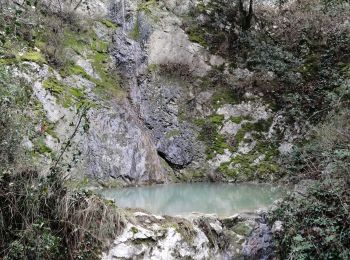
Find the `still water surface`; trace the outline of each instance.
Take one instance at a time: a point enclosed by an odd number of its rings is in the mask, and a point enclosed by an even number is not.
[[[221,216],[226,216],[242,212],[250,212],[270,206],[276,199],[282,198],[283,192],[280,188],[261,184],[238,184],[216,183],[182,183],[180,184],[171,184],[150,186],[123,188],[105,189],[101,191],[102,195],[109,199],[114,199],[118,206],[128,208],[141,208],[149,211],[154,214],[167,215],[186,215],[193,212],[206,213],[215,213]]]

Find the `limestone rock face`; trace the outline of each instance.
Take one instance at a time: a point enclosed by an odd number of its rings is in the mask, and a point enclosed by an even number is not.
[[[122,97],[116,100],[106,101],[95,95],[93,91],[96,84],[79,75],[70,76],[63,79],[59,73],[46,65],[41,66],[35,63],[25,62],[25,68],[12,68],[15,76],[24,79],[32,88],[34,101],[40,104],[44,118],[32,118],[37,121],[40,132],[48,124],[52,125],[50,132],[42,134],[45,146],[56,154],[60,154],[68,140],[72,144],[65,150],[62,163],[74,161],[70,168],[73,178],[88,176],[94,180],[108,183],[114,181],[129,185],[159,183],[167,182],[168,178],[166,168],[158,155],[156,147],[147,130],[132,109],[128,101]],[[52,94],[47,82],[54,82],[74,89],[89,102],[93,102],[94,106],[88,110],[85,117],[75,105],[68,107],[64,106],[63,101]],[[37,161],[38,167],[45,175],[49,170],[50,165],[53,161],[50,154],[41,154]],[[81,57],[75,61],[80,64],[89,64],[89,66],[80,66],[88,71],[91,65]],[[33,143],[28,139],[24,144],[30,142],[33,150]],[[91,76],[96,75],[94,71],[90,70]],[[29,113],[35,114],[36,110]]]
[[[87,135],[84,140],[84,148],[83,152],[87,169],[94,179],[105,179],[107,178],[118,179],[129,184],[152,183],[161,183],[167,180],[166,176],[152,140],[135,116],[128,108],[127,103],[122,103],[109,108],[110,109],[93,110],[89,113],[88,118],[90,126]]]
[[[128,90],[132,105],[150,132],[158,152],[169,164],[178,168],[182,168],[193,163],[198,162],[198,158],[203,158],[204,147],[197,139],[198,131],[193,123],[180,118],[183,111],[189,103],[193,103],[194,95],[190,89],[192,84],[186,79],[182,79],[181,73],[192,77],[205,76],[211,68],[211,63],[222,64],[224,61],[216,56],[211,55],[200,45],[190,41],[187,34],[181,28],[182,21],[175,15],[160,6],[164,3],[159,3],[159,7],[153,6],[143,12],[142,4],[129,1],[115,1],[111,18],[121,26],[114,34],[113,39],[112,54],[115,60],[116,66],[122,73],[125,79],[124,86]]]
[[[197,142],[196,136],[197,134],[194,126],[187,122],[179,119],[182,107],[187,98],[186,87],[186,83],[180,80],[175,81],[165,77],[160,77],[151,81],[147,80],[140,89],[141,98],[139,104],[141,117],[143,118],[146,125],[152,132],[153,139],[156,144],[158,152],[163,155],[166,160],[172,164],[182,167],[190,164],[201,149]]]

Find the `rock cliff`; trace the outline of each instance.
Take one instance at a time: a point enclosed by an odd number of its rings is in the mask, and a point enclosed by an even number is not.
[[[298,132],[298,125],[286,127],[283,112],[277,110],[263,98],[262,94],[249,92],[257,73],[232,64],[223,53],[212,51],[193,28],[193,23],[204,23],[217,14],[211,11],[212,2],[190,1],[87,1],[75,10],[82,21],[83,27],[79,34],[70,29],[65,30],[63,54],[66,64],[60,71],[49,65],[41,58],[40,42],[30,54],[34,57],[24,58],[18,63],[10,63],[9,69],[15,71],[17,76],[26,80],[33,90],[33,99],[38,105],[32,110],[41,116],[33,118],[40,130],[40,140],[34,136],[25,137],[34,144],[27,149],[40,145],[49,149],[42,149],[36,155],[38,164],[45,171],[62,154],[67,164],[61,165],[72,171],[75,178],[81,180],[87,176],[93,181],[107,186],[159,183],[174,181],[219,180],[227,181],[270,180],[278,173],[278,154],[288,153]],[[272,81],[277,77],[272,71],[260,76]],[[61,8],[69,10],[75,7],[74,0],[70,5],[66,4]],[[60,8],[53,3],[50,8]]]

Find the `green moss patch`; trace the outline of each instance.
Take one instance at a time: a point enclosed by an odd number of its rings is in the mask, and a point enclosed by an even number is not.
[[[138,11],[142,11],[147,14],[150,15],[152,14],[152,10],[158,5],[158,0],[142,0],[144,1],[140,1],[137,8]]]
[[[91,57],[94,68],[100,77],[100,80],[92,80],[96,85],[96,91],[100,94],[107,98],[116,97],[120,97],[124,93],[119,84],[119,78],[117,74],[111,69],[109,65],[111,62],[110,57],[107,53],[103,53],[95,52],[93,56]]]
[[[205,173],[202,171],[204,170],[185,169],[187,170],[183,171],[177,176],[176,181],[186,182],[190,182],[203,181],[204,177],[205,179]]]
[[[280,169],[279,165],[275,162],[275,157],[270,157],[265,154],[253,150],[250,154],[238,154],[228,162],[223,163],[219,166],[218,171],[230,178],[241,181],[264,180],[264,181],[274,179],[276,175]],[[259,162],[255,162],[260,155],[264,155],[266,157]]]
[[[232,230],[236,233],[243,236],[248,236],[252,230],[252,228],[246,224],[244,223],[238,223],[238,224],[234,226]]]
[[[139,231],[134,225],[132,228],[131,226],[131,231],[133,234],[137,234]]]
[[[52,150],[47,146],[45,142],[45,138],[43,137],[42,137],[37,140],[35,148],[35,152],[39,153],[40,154],[51,154],[52,152]]]
[[[92,80],[91,76],[88,74],[86,72],[81,66],[77,65],[72,61],[68,61],[62,69],[61,68],[60,74],[65,77],[73,75],[78,75],[83,77],[89,80]]]
[[[43,87],[47,90],[52,94],[55,96],[59,96],[60,95],[65,91],[66,87],[55,78],[51,77],[43,82]]]
[[[108,53],[108,48],[109,44],[106,42],[98,39],[94,39],[94,40],[91,45],[92,50],[100,53]]]
[[[240,124],[242,122],[243,118],[241,117],[230,117],[230,119],[233,123]]]
[[[0,65],[11,65],[16,63],[19,61],[14,57],[10,57],[8,58],[0,58]]]
[[[193,27],[189,29],[187,33],[188,33],[189,39],[191,41],[199,44],[203,46],[203,47],[207,47],[208,45],[207,41],[205,39],[203,32],[199,29],[195,27]]]
[[[230,149],[230,145],[228,145],[226,138],[218,132],[218,129],[220,125],[221,125],[223,120],[223,116],[219,115],[215,115],[207,119],[200,119],[196,122],[201,128],[201,130],[198,138],[205,143],[206,147],[207,160],[208,159],[212,159],[217,154],[223,154],[225,150],[226,149]]]
[[[101,23],[105,25],[107,27],[114,30],[118,28],[118,26],[110,20],[106,19],[102,20]]]
[[[133,29],[130,34],[130,36],[133,40],[137,41],[140,37],[140,31],[138,19],[136,19]]]
[[[97,105],[96,104],[88,99],[83,89],[68,86],[64,84],[55,78],[51,77],[49,78],[43,82],[43,87],[47,90],[53,95],[57,98],[57,100],[63,107],[68,108],[74,105],[78,108],[82,107],[83,106],[90,107],[94,107]]]
[[[43,53],[38,52],[30,51],[31,52],[27,52],[18,58],[21,59],[19,60],[25,61],[36,62],[34,63],[43,64],[47,62],[42,54]]]
[[[86,47],[89,46],[89,42],[88,38],[82,37],[85,35],[80,34],[80,36],[76,33],[68,29],[66,29],[64,35],[64,44],[63,42],[64,47],[72,49],[78,54],[81,55],[83,55],[86,50]]]
[[[220,90],[215,92],[212,98],[212,104],[215,109],[217,109],[221,107],[222,105],[227,104],[235,104],[239,102],[239,98],[238,97],[234,92],[233,90],[229,89],[220,89]]]
[[[224,117],[223,115],[214,115],[210,117],[210,121],[214,124],[217,125],[221,125],[223,123]]]

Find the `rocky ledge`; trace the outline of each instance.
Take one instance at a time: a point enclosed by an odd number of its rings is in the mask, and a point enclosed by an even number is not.
[[[120,236],[116,238],[108,252],[103,253],[102,260],[119,259],[218,259],[270,259],[273,255],[273,250],[272,231],[265,220],[266,212],[261,210],[254,213],[236,214],[229,217],[219,217],[216,215],[206,215],[194,213],[189,216],[183,217],[159,216],[150,214],[143,211],[133,211],[128,223],[124,231]]]

